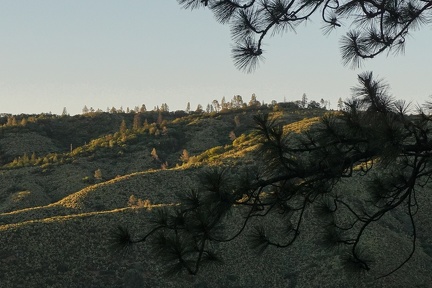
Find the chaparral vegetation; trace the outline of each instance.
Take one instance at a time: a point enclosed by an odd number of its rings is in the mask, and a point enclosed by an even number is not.
[[[0,114],[0,287],[428,287],[432,281],[432,213],[431,177],[432,173],[431,102],[418,107],[391,97],[388,83],[369,72],[360,72],[350,98],[339,99],[336,110],[325,100],[309,100],[305,93],[297,101],[262,103],[254,93],[249,99],[236,95],[193,108],[187,102],[185,111],[171,111],[166,102],[149,111],[144,104],[131,108],[109,108],[105,110],[83,107],[81,115],[69,116],[65,107],[62,114],[16,115]],[[232,54],[236,67],[249,73],[257,68],[263,56],[262,44],[272,35],[288,32],[315,14],[321,15],[326,33],[338,28],[345,21],[352,24],[352,29],[341,41],[341,55],[345,64],[358,67],[361,62],[387,52],[402,52],[409,32],[430,23],[432,2],[428,0],[393,1],[241,0],[178,0],[184,8],[210,8],[220,23],[230,25],[234,43]]]

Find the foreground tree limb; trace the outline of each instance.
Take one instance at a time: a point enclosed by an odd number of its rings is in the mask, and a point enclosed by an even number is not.
[[[235,66],[241,70],[251,72],[256,69],[263,57],[263,42],[267,37],[295,30],[296,26],[308,20],[315,14],[319,14],[323,23],[322,31],[326,34],[346,23],[352,29],[340,40],[340,46],[343,63],[355,67],[359,67],[363,59],[370,59],[386,51],[390,53],[400,53],[404,52],[407,37],[411,32],[431,23],[432,13],[432,0],[391,1],[383,0],[343,0],[263,0],[259,1],[249,0],[177,0],[184,8],[191,9],[206,7],[213,11],[216,18],[220,23],[230,25],[234,45],[232,52]]]
[[[326,114],[319,123],[303,134],[291,133],[285,130],[282,122],[267,115],[256,115],[255,120],[257,127],[255,134],[260,148],[256,151],[262,160],[257,162],[259,173],[248,168],[245,174],[235,174],[228,168],[207,170],[200,176],[201,182],[198,188],[180,196],[181,205],[169,209],[155,210],[152,220],[154,226],[141,238],[134,238],[127,229],[120,229],[113,239],[120,246],[125,247],[150,240],[149,246],[169,264],[172,274],[184,270],[191,274],[197,274],[203,264],[214,262],[220,263],[221,259],[214,249],[214,243],[229,243],[244,234],[250,224],[255,227],[249,236],[250,246],[260,252],[270,248],[288,248],[300,238],[306,222],[305,213],[311,210],[321,222],[325,232],[323,243],[329,247],[340,247],[347,253],[343,263],[347,268],[362,271],[372,270],[372,259],[368,258],[365,238],[373,223],[381,223],[390,211],[406,212],[410,220],[412,245],[410,253],[397,265],[380,277],[386,277],[403,267],[413,256],[416,248],[417,232],[414,216],[419,208],[416,193],[422,193],[432,174],[431,116],[419,111],[419,115],[407,116],[387,93],[386,85],[380,80],[374,80],[372,73],[359,74],[359,85],[353,89],[354,95],[344,111]],[[339,193],[338,188],[341,179],[368,176],[370,184],[365,186],[369,193],[367,199],[359,199],[352,193]],[[267,217],[280,218],[284,225],[284,229],[269,228],[255,224]],[[227,234],[225,226],[239,223],[236,230]],[[232,209],[241,211],[242,218],[233,219]],[[373,176],[376,171],[380,171],[379,177]]]

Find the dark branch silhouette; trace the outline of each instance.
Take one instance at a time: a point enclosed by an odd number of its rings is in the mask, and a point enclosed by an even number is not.
[[[431,23],[432,12],[432,1],[426,0],[393,1],[381,0],[354,0],[350,1],[326,0],[263,0],[259,1],[249,0],[177,0],[185,8],[192,9],[206,7],[212,10],[217,20],[221,23],[230,25],[234,43],[233,56],[236,67],[247,72],[253,71],[263,57],[262,43],[266,37],[295,30],[296,25],[309,20],[313,14],[319,14],[323,23],[322,31],[326,34],[346,23],[351,29],[341,40],[341,51],[343,63],[354,68],[360,66],[363,59],[373,58],[385,51],[399,53],[404,51],[407,37],[409,33]]]
[[[199,176],[200,184],[198,188],[179,196],[180,204],[167,209],[155,209],[150,230],[143,237],[135,237],[127,229],[121,228],[114,233],[114,241],[118,247],[128,247],[140,242],[149,242],[154,251],[165,260],[171,273],[186,271],[190,274],[197,274],[205,263],[222,263],[213,243],[230,243],[246,232],[251,224],[253,228],[249,236],[250,246],[260,252],[272,248],[288,248],[300,238],[312,216],[322,222],[321,242],[329,248],[336,247],[345,252],[342,261],[347,269],[357,271],[371,271],[377,262],[386,271],[378,277],[387,277],[402,268],[414,256],[418,235],[414,216],[419,209],[417,193],[424,193],[432,176],[431,116],[419,108],[417,115],[408,115],[409,104],[393,99],[388,92],[388,85],[381,79],[375,79],[371,71],[358,75],[359,84],[352,89],[353,97],[346,101],[342,111],[326,113],[317,124],[300,134],[289,132],[281,119],[259,114],[255,116],[256,130],[253,136],[257,144],[256,170],[247,167],[244,173],[234,172],[228,167],[209,170]],[[342,25],[343,21],[349,22],[352,29],[340,41],[343,62],[357,68],[363,59],[372,58],[383,52],[403,52],[408,33],[431,22],[432,1],[428,0],[391,1],[383,0],[355,0],[349,1],[323,0],[177,0],[183,7],[193,9],[203,7],[211,9],[220,23],[230,25],[234,44],[232,51],[235,65],[241,70],[252,72],[263,58],[262,44],[266,37],[294,30],[297,25],[307,20],[314,14],[320,14],[324,23],[323,32],[328,33]],[[394,267],[388,268],[385,259],[374,259],[368,255],[369,233],[375,224],[383,223],[390,212],[408,214],[411,231],[411,250],[400,263],[391,263]],[[363,188],[367,194],[365,199],[351,193],[340,193],[341,182],[351,178],[357,179],[365,176],[369,183]],[[260,220],[268,218],[274,220],[278,217],[285,224],[283,229],[261,225]],[[427,103],[425,108],[430,110],[432,105]]]
[[[344,111],[327,113],[307,134],[288,133],[279,119],[259,114],[255,116],[256,129],[255,136],[259,146],[257,154],[259,173],[249,167],[246,173],[234,173],[228,168],[221,168],[205,171],[199,178],[201,182],[199,188],[179,196],[181,205],[170,209],[156,210],[153,220],[154,226],[143,237],[134,239],[126,229],[120,229],[115,242],[126,247],[153,238],[152,245],[157,253],[171,265],[172,271],[178,272],[183,269],[192,274],[197,274],[202,264],[221,261],[212,243],[229,243],[244,233],[248,224],[255,227],[249,236],[250,246],[260,252],[270,247],[283,248],[291,246],[301,235],[305,221],[310,221],[303,216],[311,209],[321,221],[325,233],[323,243],[329,247],[346,247],[344,261],[347,268],[363,271],[370,271],[373,260],[367,254],[367,233],[373,223],[383,221],[383,216],[392,211],[402,211],[410,216],[412,249],[409,254],[381,277],[391,275],[409,261],[415,252],[417,233],[414,216],[418,208],[416,193],[420,193],[432,175],[432,143],[429,136],[431,117],[421,112],[415,116],[407,116],[399,103],[387,94],[388,86],[381,80],[375,80],[371,72],[358,75],[359,85],[353,88],[353,97]],[[372,180],[366,189],[370,192],[368,198],[359,202],[355,195],[348,193],[341,194],[337,187],[342,179],[367,175]],[[276,217],[284,221],[285,229],[268,228],[258,224],[260,218]],[[224,227],[235,223],[238,230],[227,233]],[[244,216],[240,219],[229,212],[234,209]]]

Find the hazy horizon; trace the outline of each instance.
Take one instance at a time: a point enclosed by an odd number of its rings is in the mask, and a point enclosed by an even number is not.
[[[354,70],[342,65],[339,49],[339,40],[345,29],[337,30],[329,36],[322,35],[319,20],[298,27],[297,33],[290,33],[268,39],[264,48],[266,61],[252,74],[245,74],[234,67],[231,56],[231,42],[229,26],[217,24],[211,12],[203,9],[192,11],[184,10],[174,1],[52,1],[19,1],[0,1],[0,113],[25,114],[53,113],[61,114],[64,106],[71,115],[80,114],[84,105],[105,111],[107,107],[132,108],[145,104],[148,110],[167,102],[171,111],[184,110],[189,101],[193,110],[200,104],[204,107],[215,99],[219,101],[224,97],[229,101],[235,95],[241,95],[246,102],[254,92],[259,100],[269,104],[273,99],[279,102],[300,100],[304,92],[310,100],[318,101],[322,98],[331,102],[331,107],[336,108],[337,99],[350,97],[350,88],[357,83],[356,75],[365,71],[371,71],[388,82],[395,98],[423,104],[432,93],[431,71],[432,55],[428,50],[432,47],[431,26],[426,26],[408,38],[405,55],[383,55],[365,62],[363,68]]]

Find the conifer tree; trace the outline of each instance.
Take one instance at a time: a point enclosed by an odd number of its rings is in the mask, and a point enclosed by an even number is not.
[[[340,98],[339,97],[337,106],[338,110],[342,110],[344,106],[344,104],[342,98]]]
[[[162,103],[160,110],[162,112],[169,112],[169,107],[166,103]]]
[[[119,131],[121,135],[125,135],[127,131],[127,128],[126,121],[123,119],[121,122],[120,126]]]
[[[201,104],[198,104],[196,110],[195,111],[196,113],[200,113],[204,112],[203,108]]]
[[[17,121],[15,116],[8,116],[7,120],[7,124],[5,125],[10,126],[15,126],[17,125]]]
[[[220,110],[220,105],[218,101],[219,100],[213,100],[212,103],[213,109],[215,112],[219,112]]]
[[[22,126],[26,126],[28,121],[24,116],[21,120],[20,125]]]
[[[260,106],[260,102],[258,101],[256,96],[254,92],[251,96],[251,98],[248,105],[251,107],[258,107]]]
[[[304,93],[303,93],[301,101],[301,104],[302,108],[306,108],[308,103],[308,99],[306,94]]]
[[[89,113],[89,110],[87,106],[85,105],[82,110],[82,114],[86,114]]]
[[[141,128],[141,115],[138,113],[137,112],[134,116],[133,123],[133,129],[135,130],[139,130],[137,129]]]
[[[33,152],[30,159],[32,165],[33,163],[33,165],[36,164],[37,160],[36,154],[37,153]]]
[[[149,128],[149,126],[147,118],[144,120],[143,126],[144,130],[148,130]]]
[[[98,170],[95,170],[94,174],[94,178],[98,180],[102,180],[102,173],[101,169],[96,169]]]
[[[157,153],[156,148],[153,148],[151,152],[151,156],[154,160],[159,161],[159,157]]]
[[[163,116],[161,112],[161,111],[158,110],[158,113],[157,124],[161,125],[163,121]]]
[[[68,116],[69,115],[67,111],[66,107],[64,107],[62,112],[62,116]]]
[[[223,96],[221,100],[221,110],[223,110],[228,109],[228,105],[226,101],[225,96]]]
[[[387,259],[374,259],[389,269],[382,276],[388,276],[402,267],[410,260],[416,249],[417,232],[414,214],[423,207],[418,201],[427,190],[423,188],[432,175],[432,147],[430,126],[432,122],[431,116],[420,111],[415,117],[406,114],[406,105],[387,94],[388,86],[373,77],[373,73],[363,73],[358,76],[359,85],[353,88],[353,97],[342,112],[326,114],[308,133],[300,134],[287,132],[282,121],[264,114],[255,117],[258,144],[256,154],[256,169],[249,168],[238,177],[226,169],[209,170],[199,177],[201,184],[197,191],[184,192],[181,198],[181,205],[171,210],[158,211],[155,215],[157,224],[143,237],[132,236],[127,230],[120,229],[116,237],[119,244],[126,245],[142,242],[159,230],[155,244],[162,255],[181,248],[182,253],[177,254],[170,263],[192,274],[198,273],[200,266],[211,260],[216,262],[219,258],[212,249],[215,243],[226,243],[235,239],[244,232],[244,228],[262,217],[278,217],[290,229],[272,230],[259,225],[249,236],[251,246],[260,251],[274,247],[287,248],[300,239],[307,222],[322,221],[322,234],[318,234],[317,240],[328,247],[337,247],[345,256],[342,261],[346,268],[369,272],[373,266],[367,252],[372,239],[369,232],[374,226],[384,221],[387,215],[401,213],[408,215],[412,243],[408,253],[400,251],[402,259],[399,263],[389,263]],[[338,184],[351,178],[364,179],[364,174],[369,176],[365,188],[368,193],[365,199],[357,199],[354,193],[339,193]],[[232,235],[224,236],[223,227],[239,219],[230,219],[232,209],[240,210],[244,218],[240,229]],[[393,243],[388,243],[383,249],[388,249],[388,253],[395,253]],[[154,148],[151,156],[157,155]]]
[[[406,102],[395,100],[388,92],[388,86],[383,80],[375,78],[371,71],[358,74],[358,85],[352,88],[353,97],[345,102],[342,111],[326,114],[305,133],[291,133],[285,129],[283,119],[273,118],[267,114],[258,114],[255,118],[257,143],[256,168],[249,167],[238,177],[227,168],[209,169],[199,176],[199,189],[187,191],[180,197],[181,204],[172,209],[159,210],[153,217],[154,226],[143,236],[137,236],[120,227],[115,236],[117,243],[123,247],[146,241],[152,236],[156,252],[165,258],[172,271],[183,270],[196,275],[204,264],[221,260],[214,249],[216,243],[228,243],[244,233],[245,227],[265,217],[279,217],[285,228],[279,230],[257,224],[250,236],[250,246],[259,251],[274,248],[288,248],[300,240],[307,223],[321,222],[322,234],[317,235],[317,240],[329,247],[335,247],[345,268],[358,271],[369,271],[374,267],[367,253],[374,240],[369,232],[386,221],[386,217],[405,215],[404,229],[410,230],[405,237],[412,243],[405,249],[395,249],[394,243],[383,243],[378,249],[385,250],[387,255],[399,253],[402,260],[396,263],[389,258],[373,259],[378,265],[387,268],[378,278],[392,275],[410,261],[416,251],[418,236],[416,213],[431,203],[420,202],[427,196],[432,170],[432,116],[426,109],[419,109],[415,115],[408,115],[409,106]],[[431,22],[432,0],[385,1],[355,0],[351,1],[251,0],[177,0],[186,8],[210,7],[221,24],[230,23],[234,42],[233,55],[235,66],[250,73],[256,68],[263,54],[262,46],[265,38],[275,34],[284,33],[310,18],[313,13],[320,14],[324,23],[324,31],[328,32],[342,25],[341,19],[352,21],[351,30],[341,40],[342,62],[357,67],[363,59],[372,58],[384,52],[402,52],[410,31]],[[338,191],[338,185],[354,178],[365,180],[361,198],[348,186],[345,191]],[[225,234],[224,227],[233,221],[232,209],[239,209],[243,216],[240,228],[231,235]],[[304,109],[308,101],[304,94],[300,103]],[[224,97],[221,104],[224,110]]]
[[[140,109],[141,114],[142,113],[147,111],[145,104],[142,104],[141,108]]]
[[[232,53],[235,66],[244,71],[251,72],[255,70],[263,59],[263,47],[267,38],[277,35],[295,32],[298,25],[310,21],[312,14],[320,15],[322,22],[322,31],[326,34],[343,26],[351,28],[340,40],[340,47],[343,64],[358,68],[364,59],[371,59],[382,53],[402,53],[404,49],[411,32],[430,24],[432,9],[432,0],[426,0],[389,1],[383,0],[342,0],[315,1],[291,0],[204,0],[177,0],[184,8],[191,9],[206,7],[212,10],[218,22],[230,25],[232,38],[234,42]]]
[[[180,157],[180,160],[184,163],[188,162],[190,157],[189,154],[189,152],[185,149],[184,148]]]

